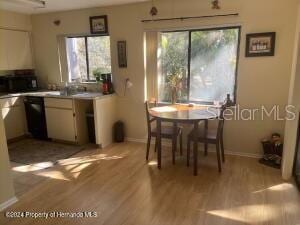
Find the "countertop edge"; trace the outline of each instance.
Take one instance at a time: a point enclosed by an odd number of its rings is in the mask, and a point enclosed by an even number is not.
[[[18,97],[41,97],[48,98],[67,99],[72,99],[77,100],[75,99],[82,100],[96,100],[104,98],[116,96],[116,93],[105,95],[99,93],[99,95],[93,96],[79,96],[73,95],[75,96],[69,95],[71,96],[58,95],[52,94],[54,95],[44,93],[46,92],[49,93],[49,91],[41,91],[39,92],[21,93],[7,94],[0,96],[0,99],[4,99]],[[95,95],[95,92],[86,92],[89,93],[92,95]]]

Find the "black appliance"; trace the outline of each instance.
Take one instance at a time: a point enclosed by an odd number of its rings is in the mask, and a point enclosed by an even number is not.
[[[45,139],[47,139],[47,132],[46,119],[45,114],[44,101],[43,97],[35,97],[29,96],[24,99],[24,101],[26,114],[28,130],[34,138]]]
[[[14,71],[14,73],[10,75],[1,76],[0,79],[0,88],[2,92],[10,92],[8,93],[20,92],[37,91],[38,89],[37,78],[34,74],[34,70],[22,70],[18,71]]]
[[[114,136],[114,142],[124,142],[125,135],[124,128],[124,123],[122,121],[118,121],[114,124],[113,128]]]

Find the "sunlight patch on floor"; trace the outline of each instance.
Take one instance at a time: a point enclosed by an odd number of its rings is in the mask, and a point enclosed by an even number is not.
[[[278,212],[278,210],[276,210],[276,206],[271,205],[267,205],[263,204],[265,205],[248,205],[237,207],[221,210],[215,210],[207,211],[208,214],[228,219],[245,223],[258,223],[276,219],[278,216],[276,212]]]
[[[12,170],[18,172],[31,172],[41,170],[46,168],[51,167],[54,165],[53,162],[40,162],[42,163],[38,163],[27,165],[18,166],[12,167]]]
[[[157,161],[151,161],[147,163],[149,164],[147,165],[154,166],[152,165],[157,165]]]
[[[54,171],[42,171],[35,174],[37,175],[50,178],[52,179],[56,179],[61,180],[70,181],[70,179],[65,176],[62,172],[57,170],[52,170]]]
[[[294,188],[293,184],[289,183],[283,183],[281,184],[276,185],[266,188],[267,189],[263,189],[256,191],[252,192],[254,193],[258,193],[270,190],[271,191],[283,191],[288,190],[292,188]]]
[[[86,163],[79,165],[69,171],[71,172],[73,177],[75,178],[79,178],[78,177],[84,169],[91,165],[93,163]]]
[[[72,180],[77,179],[80,175],[85,169],[98,161],[105,160],[114,160],[124,158],[123,156],[119,156],[115,155],[111,156],[107,156],[107,154],[99,154],[95,155],[92,155],[79,157],[75,157],[61,160],[58,161],[55,167],[53,162],[47,162],[37,163],[29,165],[24,165],[12,167],[12,170],[16,172],[28,173],[32,173],[35,175],[41,176],[53,179],[63,180],[68,181]]]
[[[81,157],[77,157],[60,160],[59,159],[58,164],[62,166],[74,164],[79,164],[84,163],[93,162],[101,160],[111,160],[125,158],[122,156],[107,156],[107,154],[98,154],[100,155],[85,156]]]

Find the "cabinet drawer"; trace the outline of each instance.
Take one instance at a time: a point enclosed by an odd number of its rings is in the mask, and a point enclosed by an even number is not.
[[[0,106],[1,110],[2,108],[6,108],[14,106],[20,106],[22,103],[22,98],[20,97],[10,97],[12,98],[8,98],[0,99]]]
[[[45,107],[57,108],[68,109],[72,109],[73,107],[73,100],[71,99],[66,99],[50,98],[44,98],[44,101]]]

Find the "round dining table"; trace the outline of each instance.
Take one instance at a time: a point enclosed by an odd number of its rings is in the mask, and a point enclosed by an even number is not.
[[[178,123],[188,123],[193,124],[193,129],[198,131],[199,127],[199,123],[202,121],[206,121],[217,118],[219,115],[219,107],[212,106],[190,105],[175,104],[175,105],[162,106],[156,107],[149,109],[149,114],[156,119],[157,127],[156,126],[157,134],[157,165],[160,170],[161,168],[161,122],[172,122],[173,126],[174,134],[176,133],[177,129]],[[193,172],[196,177],[198,170],[198,141],[197,132],[192,132],[194,133],[193,140]],[[175,134],[172,141],[173,142],[172,147],[176,146],[177,138]],[[175,154],[173,158],[173,163],[175,163]]]

